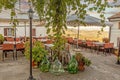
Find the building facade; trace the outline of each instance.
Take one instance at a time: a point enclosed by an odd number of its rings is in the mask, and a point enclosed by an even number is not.
[[[30,28],[29,23],[21,22],[20,21],[16,28],[13,28],[11,24],[9,23],[11,22],[3,21],[4,22],[0,21],[0,34],[1,34],[5,37],[14,37],[15,33],[16,30],[16,37],[26,37],[24,36],[29,37],[30,29],[29,31]],[[32,36],[35,37],[43,36],[47,36],[46,31],[46,29],[44,25],[39,25],[39,23],[35,23],[34,25],[33,23],[32,30]]]
[[[115,47],[118,47],[119,46],[118,42],[119,44],[120,34],[120,12],[108,18],[111,23],[112,21],[113,26],[111,28],[110,41],[111,42],[113,42]]]

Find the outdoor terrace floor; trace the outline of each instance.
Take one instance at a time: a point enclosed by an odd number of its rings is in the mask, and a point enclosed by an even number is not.
[[[82,52],[84,56],[88,57],[92,62],[91,66],[90,67],[86,67],[85,71],[83,72],[79,72],[76,74],[70,74],[67,72],[64,73],[58,76],[56,76],[53,74],[49,72],[45,73],[39,71],[41,70],[38,69],[33,69],[33,75],[36,79],[37,80],[120,80],[120,65],[115,64],[116,62],[116,56],[114,55],[110,55],[112,56],[108,55],[106,56],[102,54],[97,55],[96,53],[90,53],[90,51],[85,51],[83,50]],[[13,57],[7,56],[11,58],[5,59],[5,61],[4,62],[0,61],[0,80],[27,80],[27,79],[29,76],[29,61],[22,55],[24,54],[19,54],[18,59],[19,60],[12,60],[12,58]],[[0,51],[0,57],[2,52],[3,51]]]

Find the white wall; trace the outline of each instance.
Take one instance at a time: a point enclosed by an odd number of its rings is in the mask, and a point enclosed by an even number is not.
[[[17,27],[16,34],[17,37],[21,37],[25,36],[25,27]],[[26,36],[29,37],[29,27],[26,27]]]
[[[41,33],[41,36],[47,36],[47,32],[46,34],[47,31],[46,28],[42,26],[43,27],[36,27],[36,37],[39,37]]]
[[[113,25],[111,28],[111,33],[110,42],[113,42],[115,47],[117,46],[117,38],[120,37],[120,29],[118,29],[119,23],[120,22],[113,22],[112,21]]]
[[[41,33],[41,36],[47,36],[46,31],[47,31],[45,27],[44,26],[40,27],[42,26],[38,27],[37,25],[37,27],[33,26],[34,27],[31,27],[36,29],[36,37],[39,37]],[[17,27],[16,33],[17,38],[18,37],[22,37],[25,36],[25,27],[22,22],[22,26],[20,23],[21,26],[17,26],[16,29]],[[4,28],[12,28],[11,25],[12,24],[6,23],[1,23],[0,21],[0,35],[1,33],[4,37]],[[28,38],[30,34],[28,33],[30,33],[29,29],[30,31],[29,25],[27,25],[26,30],[26,35]]]
[[[2,27],[0,27],[0,35],[1,33],[4,37],[4,28]]]
[[[38,27],[32,26],[34,27],[31,27],[36,29],[36,37],[39,37],[41,33],[41,36],[47,36],[46,31],[47,31],[45,27]],[[25,27],[17,27],[16,36],[18,37],[25,36]],[[26,30],[26,36],[29,37],[30,33],[29,35],[30,31],[29,32],[30,29],[27,25]]]

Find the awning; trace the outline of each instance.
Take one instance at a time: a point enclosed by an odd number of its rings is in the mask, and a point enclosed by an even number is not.
[[[85,19],[83,21],[85,24],[89,26],[102,26],[101,19],[99,19],[95,17],[91,16],[87,14],[85,17]],[[81,22],[79,21],[82,21],[81,19],[77,17],[78,16],[74,14],[67,17],[67,24],[70,25],[74,26],[83,25],[79,23]],[[107,26],[111,26],[111,23],[110,23],[106,21],[105,23]]]

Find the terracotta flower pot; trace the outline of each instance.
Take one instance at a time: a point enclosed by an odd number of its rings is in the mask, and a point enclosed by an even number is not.
[[[32,68],[35,68],[37,65],[38,64],[34,61],[32,61]]]
[[[80,71],[84,71],[85,69],[84,63],[83,62],[79,62],[78,65],[78,70]]]

